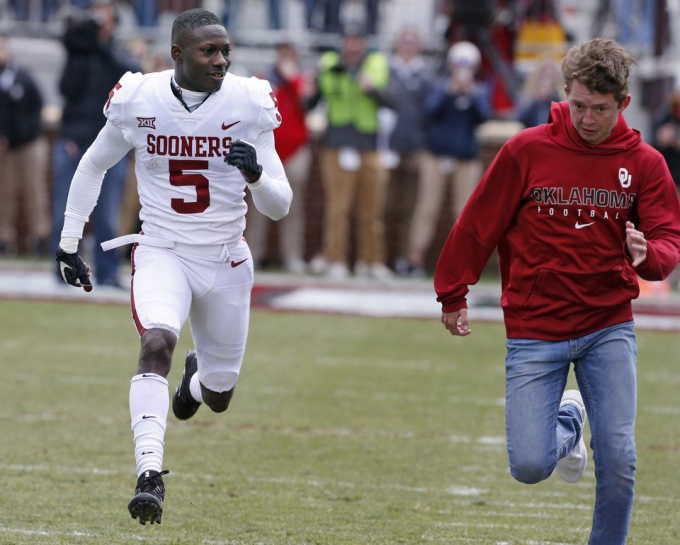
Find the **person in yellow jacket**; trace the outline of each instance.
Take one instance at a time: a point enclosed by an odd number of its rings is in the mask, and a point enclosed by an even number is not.
[[[321,162],[325,199],[324,241],[322,253],[312,261],[312,270],[339,279],[349,276],[348,257],[348,242],[352,212],[356,210],[358,241],[357,256],[354,271],[356,275],[384,280],[392,275],[385,265],[384,209],[388,176],[385,168],[381,165],[377,150],[378,118],[379,107],[392,105],[388,90],[389,76],[388,59],[383,53],[368,50],[365,36],[355,28],[343,34],[341,53],[330,51],[320,57],[317,81],[318,89],[316,100],[324,100],[327,112],[327,125],[322,143]]]

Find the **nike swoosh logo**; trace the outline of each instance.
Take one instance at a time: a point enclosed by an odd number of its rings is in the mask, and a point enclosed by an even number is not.
[[[65,263],[64,262],[60,262],[60,273],[62,277],[63,280],[66,281],[66,277],[65,273],[66,269],[71,269],[71,267]]]
[[[153,453],[153,451],[143,451],[141,455],[143,456],[149,454]]]
[[[239,123],[240,123],[240,119],[239,121],[229,124],[222,124],[222,130],[226,130]]]
[[[246,261],[247,261],[247,257],[246,259],[236,262],[231,261],[231,267],[233,268],[237,267]]]
[[[594,224],[596,222],[584,223],[586,224],[581,224],[577,221],[575,224],[575,227],[578,231],[578,229],[582,229],[589,226]]]
[[[141,418],[146,419],[153,419],[156,417],[154,416],[149,416],[145,415]]]

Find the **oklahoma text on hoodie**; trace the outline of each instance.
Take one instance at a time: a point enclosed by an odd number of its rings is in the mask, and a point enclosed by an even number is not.
[[[469,200],[451,232],[439,258],[434,279],[435,289],[444,312],[452,312],[466,307],[468,286],[476,283],[494,248],[498,245],[502,280],[502,305],[508,338],[529,338],[555,341],[578,337],[605,327],[632,320],[632,300],[640,294],[636,275],[648,280],[663,280],[680,261],[680,202],[671,176],[661,155],[642,141],[639,132],[629,128],[621,114],[611,135],[601,144],[590,146],[578,135],[571,121],[568,102],[553,103],[549,123],[520,132],[503,146]],[[626,245],[625,222],[632,221],[648,240],[646,260],[634,270]]]

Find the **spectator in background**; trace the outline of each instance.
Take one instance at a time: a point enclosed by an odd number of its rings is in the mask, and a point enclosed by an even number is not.
[[[654,49],[656,9],[658,2],[650,0],[618,0],[616,3],[617,41],[624,46],[637,52],[641,55],[651,55]]]
[[[107,2],[96,2],[91,9],[70,19],[63,40],[67,53],[67,60],[60,81],[60,91],[65,99],[59,135],[53,149],[53,199],[52,248],[56,252],[62,227],[70,183],[82,156],[106,122],[101,105],[122,76],[128,71],[137,72],[142,71],[130,54],[114,43],[114,34],[117,22],[115,8]],[[109,170],[103,183],[98,205],[94,212],[94,271],[96,282],[101,285],[119,286],[117,272],[120,258],[116,251],[103,252],[99,243],[114,238],[118,235],[119,210],[124,189],[128,161],[122,160]]]
[[[282,43],[277,48],[277,59],[271,70],[265,77],[271,84],[278,104],[278,109],[284,122],[275,132],[275,142],[276,150],[284,165],[287,177],[295,197],[292,203],[287,217],[279,221],[279,239],[284,268],[289,272],[300,274],[305,273],[304,248],[305,206],[304,189],[308,180],[311,154],[308,144],[309,137],[305,117],[304,102],[313,92],[312,87],[300,69],[298,52],[293,43]],[[255,264],[260,263],[266,256],[268,233],[273,221],[255,210],[248,217],[246,235]]]
[[[549,115],[552,102],[558,102],[565,99],[561,78],[558,67],[552,60],[544,60],[538,64],[536,70],[529,75],[522,88],[518,109],[517,118],[527,128],[546,123]]]
[[[670,93],[667,100],[654,116],[654,134],[652,145],[663,155],[677,190],[680,196],[680,87],[677,87]],[[679,265],[667,279],[670,284],[680,289],[680,267]]]
[[[463,41],[452,46],[447,55],[448,74],[446,79],[436,84],[425,102],[426,128],[426,152],[423,159],[419,180],[418,197],[410,230],[407,273],[419,276],[424,274],[425,257],[433,238],[447,184],[451,182],[451,194],[454,219],[459,216],[468,198],[476,186],[481,176],[481,166],[478,159],[479,148],[475,133],[476,127],[492,116],[487,90],[475,81],[475,74],[480,62],[480,52],[474,44]]]
[[[13,11],[15,19],[25,21],[48,21],[51,16],[58,10],[58,0],[42,0],[38,1],[22,0],[9,0],[9,8]]]
[[[47,166],[46,161],[47,145],[41,131],[41,114],[43,101],[35,82],[30,74],[12,63],[10,49],[4,38],[0,37],[0,255],[11,255],[16,253],[19,246],[18,233],[18,218],[21,210],[27,237],[25,246],[29,252],[42,255],[48,251],[47,244],[50,232],[49,199],[47,185]]]
[[[307,28],[312,29],[317,29],[320,27],[316,23],[316,11],[319,4],[323,4],[323,24],[320,29],[324,32],[329,33],[339,33],[343,32],[344,25],[342,19],[342,13],[343,0],[305,0],[305,16]],[[379,10],[380,0],[364,0],[365,14],[365,24],[367,34],[372,35],[376,34],[379,26]]]
[[[305,16],[307,28],[311,30],[319,30],[328,33],[339,33],[341,29],[340,16],[340,0],[305,0]],[[322,8],[322,22],[320,26],[317,22],[317,14],[320,4]]]
[[[663,155],[676,186],[680,192],[680,88],[676,88],[669,96],[667,102],[663,105],[655,116],[654,125],[654,133],[653,146]]]
[[[394,128],[389,136],[389,149],[397,155],[398,163],[390,172],[385,219],[388,231],[393,231],[388,238],[394,245],[393,251],[397,258],[394,264],[395,271],[400,274],[408,273],[408,261],[405,257],[407,249],[406,244],[417,194],[419,172],[425,140],[423,107],[427,96],[430,78],[426,65],[421,55],[421,41],[418,32],[413,28],[405,28],[400,32],[390,63],[390,91],[393,96],[395,117]]]
[[[157,7],[157,3],[147,0],[134,0],[134,10],[137,20],[139,26],[147,28],[156,26],[158,17]]]
[[[490,101],[495,117],[505,118],[515,114],[516,95],[519,85],[514,67],[517,56],[516,51],[521,44],[517,42],[518,26],[524,25],[522,12],[529,9],[532,13],[545,4],[536,1],[520,2],[513,0],[441,0],[439,10],[449,22],[445,32],[445,38],[450,45],[463,41],[471,42],[479,48],[481,53],[481,62],[478,71],[478,79],[487,83]]]
[[[269,22],[270,28],[276,30],[280,30],[283,28],[282,23],[282,4],[281,0],[269,0]]]
[[[358,259],[354,269],[357,276],[385,279],[392,275],[385,264],[384,229],[383,216],[387,182],[387,173],[380,161],[377,150],[378,106],[392,106],[388,90],[389,78],[389,66],[387,57],[379,52],[368,52],[365,35],[353,27],[344,34],[341,54],[332,51],[324,54],[319,61],[318,96],[327,104],[328,122],[322,145],[321,161],[325,198],[325,227],[323,253],[312,261],[312,272],[327,273],[329,277],[340,279],[348,277],[348,243],[352,210],[356,210],[358,229]]]

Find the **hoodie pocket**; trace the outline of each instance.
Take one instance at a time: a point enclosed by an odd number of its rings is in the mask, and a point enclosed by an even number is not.
[[[576,273],[557,271],[546,269],[539,269],[530,294],[521,309],[524,314],[524,319],[533,319],[543,316],[567,316],[597,309],[602,310],[626,304],[633,298],[637,296],[638,291],[634,281],[629,280],[624,276],[622,268],[616,268],[609,271],[600,272]]]

